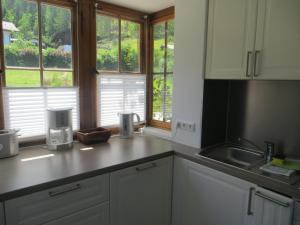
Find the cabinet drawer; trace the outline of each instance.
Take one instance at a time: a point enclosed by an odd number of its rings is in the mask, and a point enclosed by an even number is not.
[[[3,205],[0,201],[0,225],[4,225],[5,224],[4,221],[4,212]]]
[[[78,212],[62,218],[43,224],[46,225],[96,225],[109,225],[109,203],[105,203],[101,205],[97,205],[87,209]]]
[[[101,203],[107,202],[109,198],[109,175],[102,175],[87,179],[39,192],[33,194],[10,200],[5,202],[7,225],[35,225],[42,224],[73,213]]]

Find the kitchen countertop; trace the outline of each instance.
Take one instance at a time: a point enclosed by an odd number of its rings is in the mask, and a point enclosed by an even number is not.
[[[48,151],[46,146],[36,146],[23,148],[18,156],[4,159],[0,159],[0,201],[3,201],[20,196],[75,181],[110,172],[149,161],[169,156],[175,155],[212,168],[256,184],[285,195],[300,199],[300,182],[290,185],[276,178],[267,176],[254,169],[250,171],[231,166],[196,154],[201,150],[183,145],[178,144],[149,135],[142,136],[137,135],[132,139],[121,139],[118,137],[112,137],[108,143],[102,143],[91,146],[95,149],[82,151],[81,149],[89,147],[80,143],[75,143],[73,150],[61,151]],[[52,154],[55,156],[26,161],[32,157],[43,156]]]

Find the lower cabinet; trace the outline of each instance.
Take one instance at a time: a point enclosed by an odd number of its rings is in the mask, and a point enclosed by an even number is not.
[[[46,225],[109,225],[109,205],[107,202],[106,204],[98,205],[78,212],[68,216],[43,224]]]
[[[278,194],[258,187],[255,191],[254,210],[255,225],[292,225],[293,205],[293,200],[284,196]]]
[[[172,171],[173,157],[169,157],[128,168],[111,173],[110,190],[110,217],[111,225],[170,225],[171,223]]]
[[[300,203],[298,200],[296,203],[295,201],[295,206],[293,216],[294,214],[293,221],[293,225],[300,225]]]
[[[282,225],[292,225],[293,204],[293,200],[289,198],[267,190],[245,181],[181,158],[175,157],[174,164],[174,181],[173,204],[173,225],[197,225],[201,224],[206,225]]]
[[[3,204],[0,202],[0,225],[5,225],[5,221],[4,212]]]
[[[251,214],[251,204],[254,185],[250,183],[195,163],[181,158],[175,157],[174,166],[174,181],[173,204],[173,225],[242,225],[251,225],[253,218]]]
[[[109,202],[109,175],[106,174],[87,179],[61,186],[13,199],[9,200],[5,202],[6,220],[6,225],[30,225],[53,224],[59,224],[64,225],[69,224],[60,222],[61,221],[66,221],[73,220],[80,217],[79,215],[89,215],[97,210],[97,209],[91,207]],[[101,210],[93,216],[99,218],[104,216],[103,212]],[[81,224],[78,220],[77,223],[83,225],[89,225],[90,220],[85,224],[85,218],[81,218]],[[94,225],[104,225],[101,223],[94,223]],[[64,219],[57,220],[62,217]]]

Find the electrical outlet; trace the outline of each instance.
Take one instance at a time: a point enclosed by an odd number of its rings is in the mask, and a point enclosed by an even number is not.
[[[176,128],[179,129],[185,130],[191,132],[195,132],[196,127],[195,123],[188,122],[182,121],[177,121]]]

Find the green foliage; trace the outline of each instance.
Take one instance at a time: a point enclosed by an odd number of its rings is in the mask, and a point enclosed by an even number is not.
[[[65,52],[58,49],[48,48],[45,50],[43,50],[44,67],[49,68],[72,68],[72,54],[69,52]]]
[[[5,46],[5,56],[6,64],[9,66],[30,67],[38,67],[39,65],[39,50],[37,46],[32,45],[32,43],[28,41],[18,40],[12,44]]]

